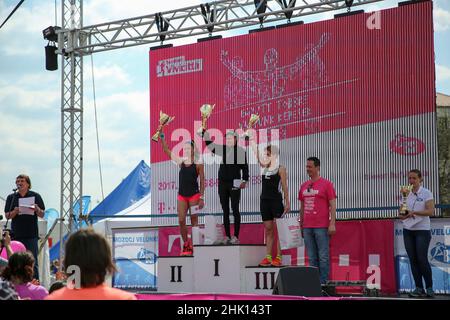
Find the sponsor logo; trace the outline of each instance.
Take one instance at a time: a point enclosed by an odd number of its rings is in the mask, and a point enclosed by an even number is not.
[[[195,72],[203,71],[203,59],[185,60],[185,56],[179,56],[181,57],[176,57],[164,60],[159,60],[156,67],[156,71],[157,77],[162,77]]]
[[[397,134],[394,140],[391,141],[389,145],[392,152],[402,155],[407,156],[412,156],[422,154],[425,150],[425,143],[419,139],[414,137],[409,137],[402,134]]]
[[[450,246],[446,246],[445,244],[441,242],[437,242],[435,246],[432,248],[430,252],[431,256],[431,261],[435,261],[441,263],[450,264],[450,255],[449,257],[450,250]]]
[[[152,251],[145,248],[141,248],[139,252],[137,254],[137,259],[141,262],[145,263],[146,264],[155,264],[157,260],[157,255]]]
[[[310,190],[306,189],[303,191],[303,195],[306,196],[315,196],[319,194],[319,190],[309,189]]]

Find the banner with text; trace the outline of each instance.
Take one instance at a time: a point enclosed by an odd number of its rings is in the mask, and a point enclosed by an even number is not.
[[[159,253],[158,250],[158,230],[149,228],[134,228],[130,229],[112,229],[113,257],[114,261],[118,270],[113,277],[112,283],[114,287],[127,290],[156,290],[157,284],[157,261]]]
[[[170,48],[150,51],[150,136],[158,129],[160,111],[175,117],[164,130],[170,148],[174,148],[184,141],[194,139],[204,156],[206,179],[206,202],[210,213],[222,212],[217,193],[217,174],[220,157],[211,155],[198,135],[194,134],[201,125],[200,107],[206,103],[216,105],[207,123],[214,141],[221,143],[226,129],[246,128],[251,114],[257,114],[261,117],[254,129],[267,130],[267,135],[260,131],[257,139],[263,144],[278,137],[281,161],[287,168],[292,209],[298,209],[297,193],[301,182],[308,179],[304,168],[307,156],[317,156],[322,160],[321,174],[334,182],[338,196],[338,208],[380,207],[397,205],[399,196],[398,185],[406,183],[406,172],[412,168],[423,169],[426,184],[438,198],[438,180],[435,117],[435,80],[432,13],[432,2],[423,2],[370,13],[362,13],[329,20]],[[176,195],[178,187],[178,167],[171,162],[163,151],[160,143],[151,142],[152,188],[152,213],[176,213]],[[250,176],[248,188],[242,192],[241,211],[258,212],[261,183],[259,168],[253,154],[249,148]],[[242,138],[239,144],[246,145]]]

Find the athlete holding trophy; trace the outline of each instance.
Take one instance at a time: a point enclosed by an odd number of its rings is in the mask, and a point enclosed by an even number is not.
[[[221,157],[221,162],[218,174],[219,183],[218,188],[218,192],[223,213],[223,219],[226,236],[223,244],[238,244],[241,218],[239,208],[241,194],[241,190],[245,188],[249,179],[249,172],[246,153],[245,149],[238,145],[238,136],[234,130],[228,130],[225,135],[225,144],[218,144],[212,141],[210,136],[206,128],[206,121],[210,116],[214,106],[204,105],[200,110],[202,114],[202,128],[198,132],[204,139],[207,147],[212,153]],[[230,201],[231,203],[231,209],[234,219],[234,235],[231,237],[230,222]]]
[[[156,142],[161,138],[162,147],[164,152],[172,161],[178,165],[179,169],[179,185],[177,199],[177,210],[179,221],[180,232],[183,242],[183,246],[180,255],[184,256],[193,254],[193,247],[188,235],[188,229],[186,223],[186,214],[191,211],[191,223],[193,227],[198,225],[198,216],[194,215],[190,209],[196,206],[200,209],[204,207],[204,193],[205,185],[204,168],[201,160],[201,156],[197,149],[193,140],[184,143],[181,156],[177,155],[169,149],[163,130],[174,118],[160,111],[159,125],[156,133],[152,136],[152,140]]]

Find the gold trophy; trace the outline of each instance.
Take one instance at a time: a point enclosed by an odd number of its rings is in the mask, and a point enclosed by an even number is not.
[[[407,213],[407,207],[406,202],[407,198],[411,191],[412,191],[413,187],[412,185],[408,185],[406,186],[400,186],[400,192],[402,196],[402,202],[400,206],[399,213],[401,215],[406,215]]]
[[[213,105],[207,104],[203,104],[200,109],[201,114],[202,118],[202,125],[197,132],[199,133],[197,134],[202,134],[207,128],[206,124],[207,120],[210,116],[215,106],[215,104]]]
[[[247,128],[243,136],[246,140],[249,139],[250,136],[249,131],[260,119],[260,116],[257,114],[252,114],[250,117]]]
[[[152,137],[152,140],[156,142],[158,142],[160,134],[164,126],[165,126],[171,122],[176,117],[171,117],[161,111],[160,110],[160,115],[159,124],[158,128],[156,132]]]

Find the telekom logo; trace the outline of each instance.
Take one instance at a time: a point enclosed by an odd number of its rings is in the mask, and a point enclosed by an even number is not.
[[[203,59],[186,60],[184,56],[180,56],[172,58],[158,61],[156,68],[156,73],[157,77],[162,77],[175,75],[203,71]]]
[[[424,142],[417,138],[413,137],[409,137],[402,134],[397,134],[395,138],[390,143],[390,150],[398,154],[406,156],[411,156],[418,155],[424,152],[426,147]]]

